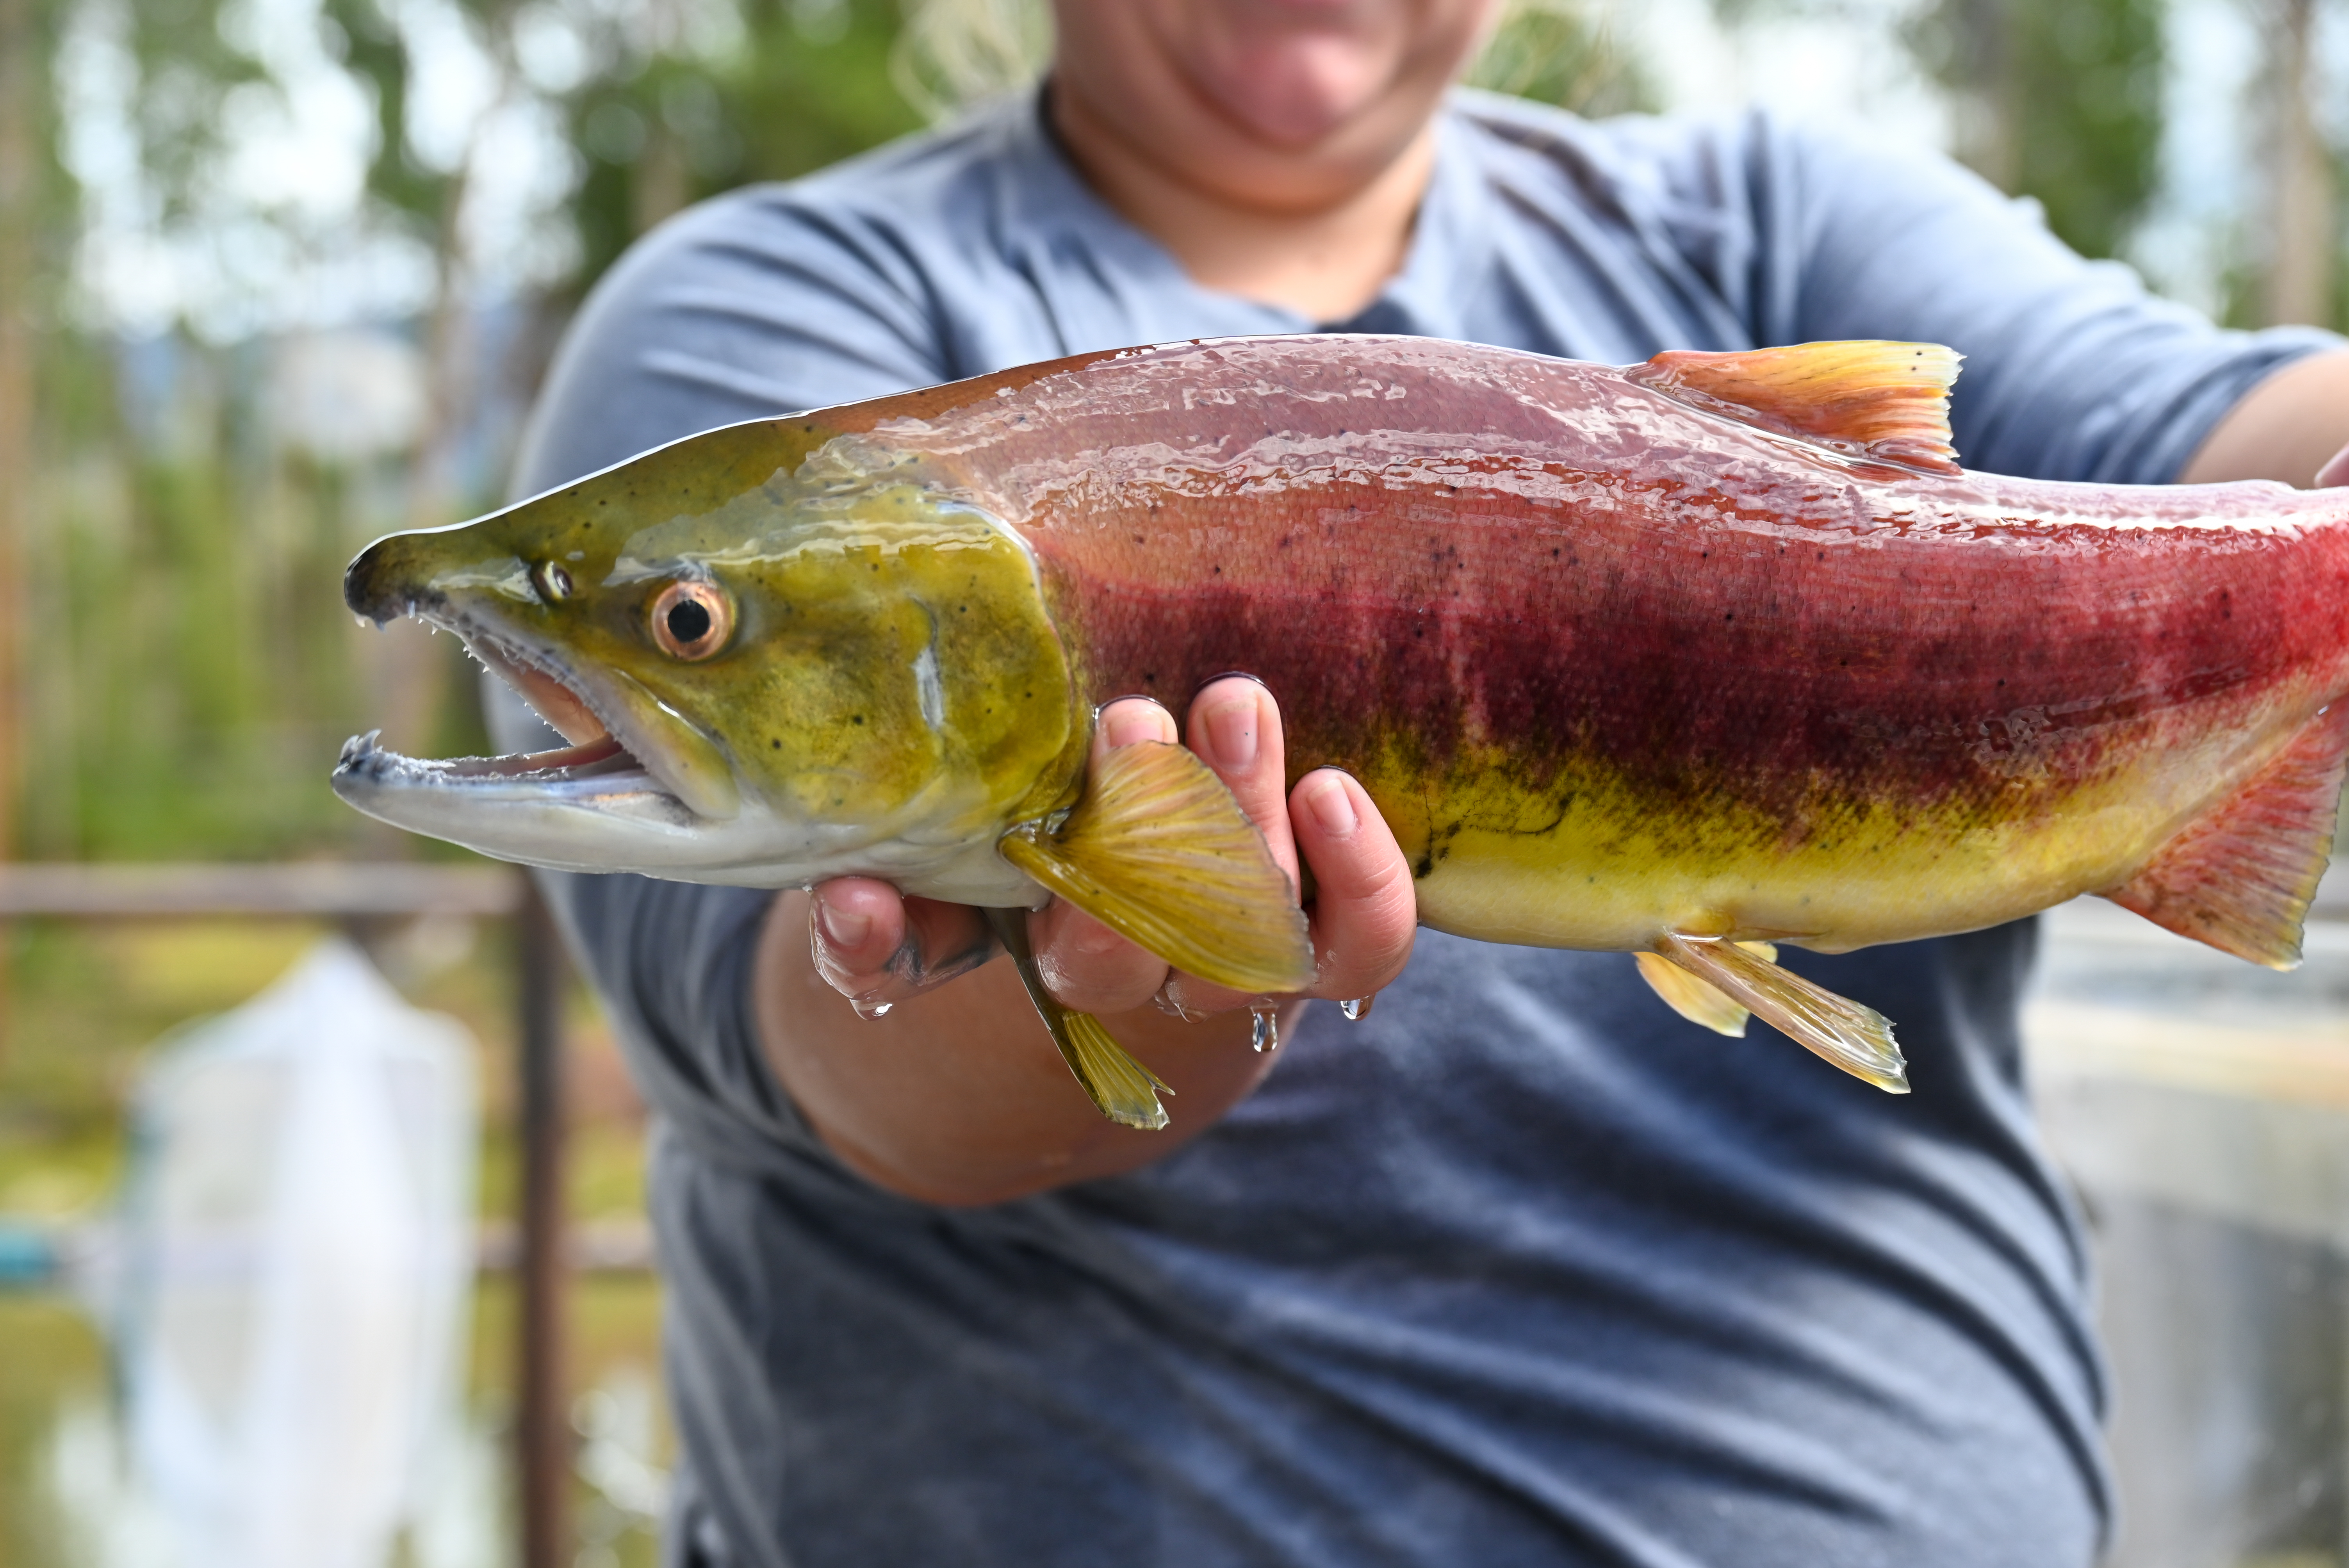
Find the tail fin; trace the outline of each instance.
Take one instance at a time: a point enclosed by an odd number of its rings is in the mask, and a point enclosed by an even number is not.
[[[2335,702],[2314,717],[2285,748],[2233,796],[2174,836],[2133,879],[2102,895],[2174,932],[2272,969],[2289,970],[2300,963],[2303,919],[2329,859],[2349,748],[2349,702]]]

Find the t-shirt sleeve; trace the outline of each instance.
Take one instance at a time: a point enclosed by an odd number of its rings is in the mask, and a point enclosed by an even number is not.
[[[927,346],[936,342],[922,292],[882,233],[769,188],[734,194],[684,213],[631,251],[589,296],[557,356],[524,437],[513,493],[533,495],[676,438],[731,422],[879,396],[947,378]],[[641,1088],[675,1133],[703,1150],[754,1161],[815,1150],[817,1142],[765,1067],[751,1006],[752,960],[758,930],[773,894],[627,877],[547,874],[542,880],[572,943],[625,1043]]]
[[[1676,245],[1748,321],[1761,344],[1869,337],[1943,342],[1968,356],[1951,403],[1960,460],[1984,470],[2047,479],[2102,482],[2171,482],[2213,426],[2255,383],[2292,359],[2343,342],[2312,327],[2251,333],[2221,329],[2193,310],[2151,294],[2127,265],[2082,259],[2047,230],[2036,203],[2010,199],[1952,160],[1848,131],[1794,126],[1758,114],[1692,137],[1657,126],[1654,172],[1665,189],[1664,210],[1680,213]]]

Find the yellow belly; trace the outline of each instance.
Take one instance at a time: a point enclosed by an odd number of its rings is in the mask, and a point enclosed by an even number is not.
[[[2284,743],[2290,728],[2279,723],[2190,747],[2152,750],[2089,781],[2056,789],[2044,779],[2019,779],[2005,798],[1969,798],[1925,807],[1818,792],[1796,816],[1769,815],[1734,800],[1657,801],[1595,763],[1534,790],[1498,757],[1454,767],[1439,788],[1380,767],[1365,781],[1415,865],[1421,922],[1433,928],[1496,943],[1602,950],[1647,950],[1664,933],[1784,941],[1829,953],[1964,931],[2009,921],[2127,881],[2185,824],[2232,793]]]

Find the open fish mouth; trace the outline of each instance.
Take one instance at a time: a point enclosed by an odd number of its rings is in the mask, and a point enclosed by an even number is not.
[[[538,752],[448,759],[414,758],[378,745],[378,730],[346,741],[334,777],[339,792],[347,782],[390,788],[434,787],[543,798],[568,793],[603,795],[631,785],[676,798],[659,786],[647,768],[611,735],[580,745]]]
[[[388,792],[450,791],[481,802],[509,800],[560,804],[611,803],[615,797],[634,797],[636,810],[688,821],[696,815],[658,762],[657,748],[628,744],[629,727],[593,696],[591,682],[581,679],[549,655],[524,648],[478,625],[426,612],[419,606],[410,610],[421,620],[460,636],[470,653],[572,744],[542,751],[440,759],[410,757],[379,745],[379,730],[347,740],[331,780],[338,795],[365,811]]]

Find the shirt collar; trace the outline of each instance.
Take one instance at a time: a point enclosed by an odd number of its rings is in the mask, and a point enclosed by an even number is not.
[[[1476,156],[1475,127],[1454,103],[1437,116],[1434,161],[1401,269],[1367,307],[1344,322],[1319,323],[1295,310],[1203,287],[1193,281],[1167,248],[1111,208],[1080,176],[1047,122],[1044,91],[1040,88],[1001,110],[999,200],[1011,249],[1030,274],[1061,285],[1045,291],[1062,313],[1061,334],[1071,352],[1213,333],[1377,332],[1446,337],[1464,335],[1466,306],[1492,265],[1492,196]]]

